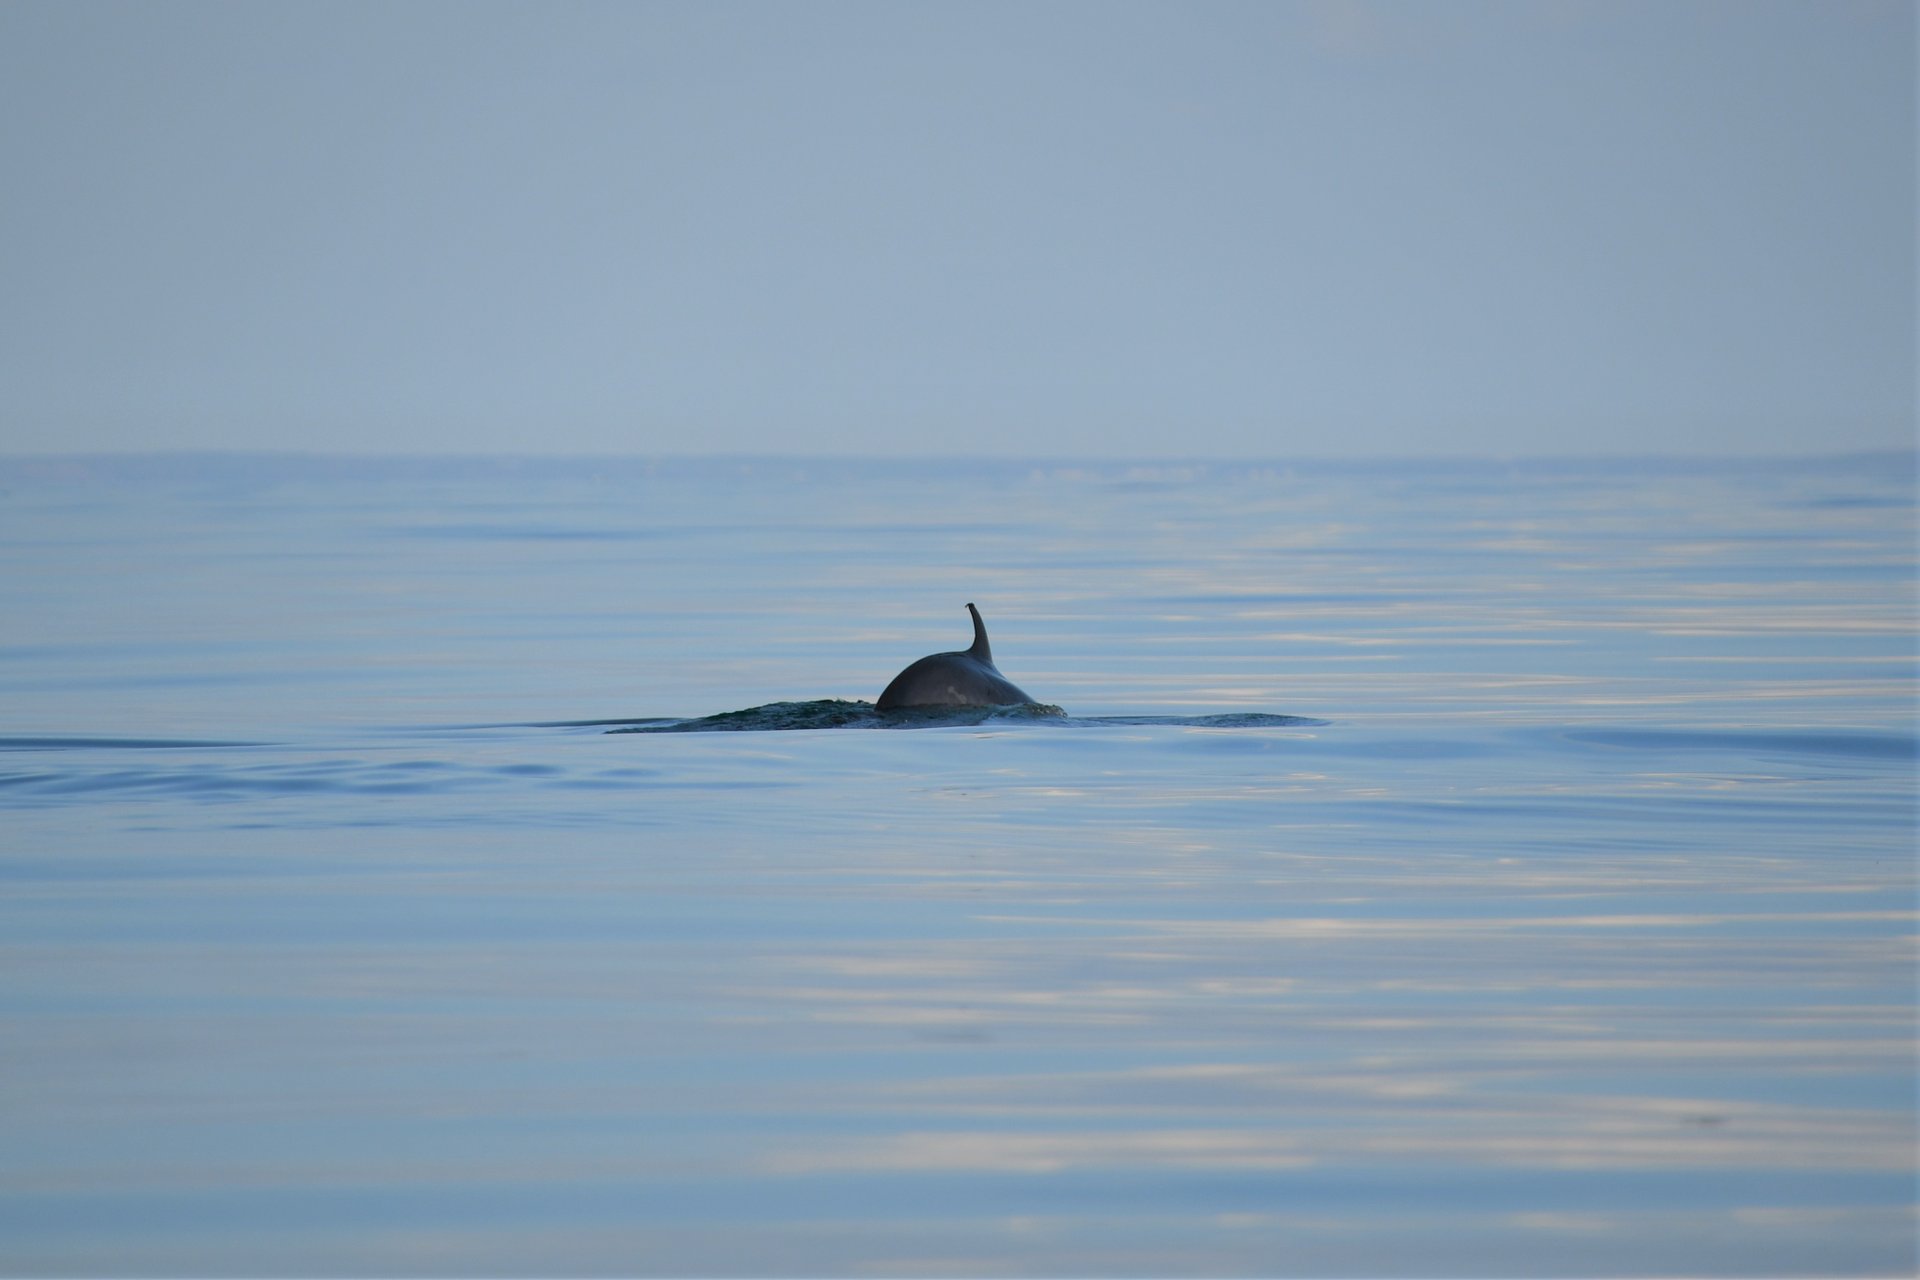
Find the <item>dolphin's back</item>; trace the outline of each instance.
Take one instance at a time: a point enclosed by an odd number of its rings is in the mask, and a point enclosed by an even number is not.
[[[925,706],[997,706],[1030,704],[1036,701],[1006,679],[988,662],[982,662],[969,651],[933,654],[917,660],[900,672],[881,694],[875,706],[880,710]]]
[[[1035,704],[1035,700],[1002,676],[996,668],[983,619],[973,602],[967,604],[974,631],[973,644],[968,650],[933,654],[915,661],[899,673],[880,695],[875,708],[881,711],[911,707],[946,706],[978,707]]]

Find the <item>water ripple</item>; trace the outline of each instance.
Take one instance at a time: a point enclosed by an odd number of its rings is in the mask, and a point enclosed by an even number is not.
[[[1725,730],[1709,731],[1663,729],[1601,730],[1578,730],[1564,735],[1568,740],[1605,747],[1664,750],[1700,750],[1751,753],[1778,753],[1849,756],[1896,760],[1913,760],[1920,756],[1920,740],[1907,734],[1811,730],[1799,732]]]
[[[0,750],[125,749],[176,749],[245,747],[269,745],[255,742],[146,738],[126,738],[60,735],[38,736],[0,736]]]

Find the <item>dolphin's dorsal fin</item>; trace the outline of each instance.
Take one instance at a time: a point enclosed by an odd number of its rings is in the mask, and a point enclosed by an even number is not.
[[[974,641],[968,652],[970,656],[991,666],[993,662],[987,632],[980,614],[975,605],[970,602],[966,606],[971,615],[974,629]]]

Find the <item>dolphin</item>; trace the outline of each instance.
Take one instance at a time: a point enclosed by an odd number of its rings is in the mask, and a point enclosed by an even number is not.
[[[1036,701],[1001,675],[993,663],[988,636],[979,612],[973,603],[967,604],[975,630],[973,644],[968,650],[931,654],[910,664],[893,679],[879,697],[875,709],[882,711],[913,707],[946,706],[998,706],[1032,704]]]

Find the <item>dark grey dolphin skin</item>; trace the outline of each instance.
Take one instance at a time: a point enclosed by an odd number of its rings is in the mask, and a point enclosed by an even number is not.
[[[973,603],[966,604],[974,626],[974,642],[968,650],[933,654],[915,661],[898,674],[880,695],[876,707],[880,712],[911,707],[955,706],[999,706],[1032,704],[1036,701],[1002,676],[993,663],[988,637],[981,616]]]

